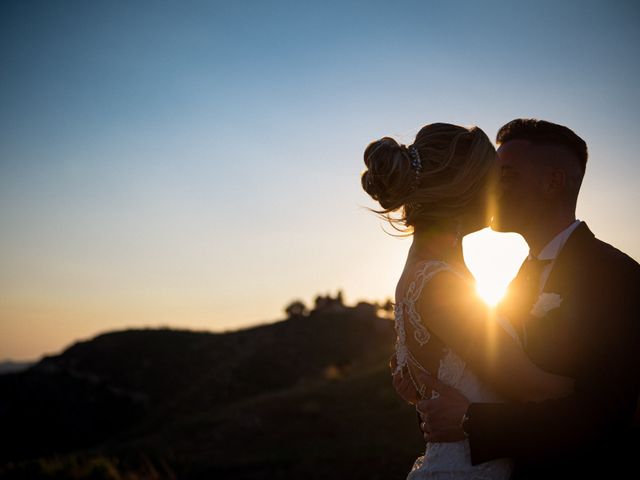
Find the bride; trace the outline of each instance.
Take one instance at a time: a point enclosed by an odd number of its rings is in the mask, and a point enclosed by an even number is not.
[[[413,242],[395,292],[396,351],[394,369],[410,381],[411,391],[404,390],[403,398],[415,404],[421,399],[437,395],[420,382],[420,375],[427,373],[459,391],[472,402],[521,401],[538,401],[566,396],[572,391],[574,380],[545,372],[531,362],[522,349],[517,335],[509,323],[496,316],[476,294],[474,280],[463,259],[462,237],[487,226],[491,218],[494,196],[496,151],[486,134],[477,127],[469,128],[443,123],[425,125],[418,133],[413,144],[407,147],[388,137],[372,142],[364,152],[365,171],[361,178],[362,188],[383,207],[374,211],[393,224],[406,227],[413,235]],[[425,454],[416,460],[407,478],[413,480],[432,478],[463,479],[508,479],[512,472],[512,462],[506,458],[471,466],[468,440],[443,443],[427,442]]]

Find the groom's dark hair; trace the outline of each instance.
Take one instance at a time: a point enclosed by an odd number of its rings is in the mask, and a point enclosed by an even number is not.
[[[496,139],[497,144],[499,145],[511,140],[527,140],[534,144],[543,145],[555,145],[564,147],[571,151],[576,157],[583,175],[585,171],[588,155],[586,142],[570,129],[564,126],[543,120],[519,118],[511,121],[500,128],[497,134]]]

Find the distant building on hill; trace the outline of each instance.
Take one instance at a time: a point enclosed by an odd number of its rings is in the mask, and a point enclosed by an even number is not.
[[[384,318],[393,318],[393,304],[390,299],[383,303],[360,301],[354,306],[348,306],[344,304],[343,291],[339,289],[335,297],[330,294],[322,295],[317,295],[314,300],[314,308],[308,309],[301,299],[296,299],[292,301],[286,306],[284,310],[288,318],[301,318],[319,314],[351,312],[360,317],[369,317],[380,316]]]
[[[314,303],[314,308],[311,313],[316,313],[320,312],[325,313],[338,313],[343,312],[347,310],[347,308],[344,304],[343,299],[343,295],[342,290],[339,290],[335,298],[330,295],[325,296],[321,295],[316,296]]]
[[[369,317],[376,316],[377,314],[378,307],[376,304],[372,304],[364,301],[360,301],[354,308],[355,311],[358,316]]]

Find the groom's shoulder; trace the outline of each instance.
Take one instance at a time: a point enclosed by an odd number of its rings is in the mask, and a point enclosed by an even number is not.
[[[616,265],[625,266],[631,268],[640,269],[640,264],[632,257],[618,248],[596,237],[594,237],[595,248],[598,253],[598,258]]]
[[[596,237],[593,237],[592,247],[591,251],[590,258],[599,269],[615,272],[625,275],[640,277],[640,264],[632,257],[618,248]]]
[[[632,285],[640,285],[640,266],[636,260],[618,248],[594,235],[584,221],[570,236],[560,256],[564,257],[559,268],[565,270],[573,283],[588,288],[607,291],[614,289],[619,290],[623,284],[628,288],[636,288]],[[563,254],[565,247],[567,252]]]

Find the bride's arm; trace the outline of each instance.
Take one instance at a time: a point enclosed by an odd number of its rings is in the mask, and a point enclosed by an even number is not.
[[[499,392],[508,397],[520,401],[541,401],[546,399],[564,397],[572,392],[574,383],[573,379],[545,372],[533,363],[527,356],[523,350],[498,322],[490,308],[470,291],[468,284],[455,274],[448,272],[441,272],[428,282],[421,295],[416,306],[423,322],[427,328],[462,358],[479,377],[496,388]],[[409,340],[409,347],[418,360],[427,353]],[[408,339],[414,335],[407,335]]]

